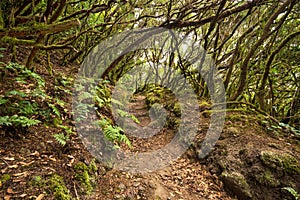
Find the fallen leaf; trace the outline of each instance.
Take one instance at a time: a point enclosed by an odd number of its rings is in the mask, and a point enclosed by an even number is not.
[[[51,156],[50,155],[49,159],[55,162],[58,161],[56,159]]]
[[[26,172],[23,172],[14,174],[12,175],[17,177],[18,176],[27,176],[28,174],[27,170]]]
[[[21,164],[23,166],[28,166],[32,164],[33,162],[34,164],[34,161],[28,162],[30,163],[22,162],[22,161],[18,163]]]
[[[4,168],[6,169],[2,169],[1,172],[3,175],[7,170],[9,168]]]
[[[21,194],[20,197],[23,198],[28,195],[24,193],[25,194]]]
[[[12,161],[16,160],[12,157],[3,157],[3,160]]]
[[[13,179],[13,182],[20,182],[24,180],[21,179]]]
[[[67,166],[72,167],[73,162],[74,164],[75,158],[73,156],[69,155],[68,154],[68,158],[72,159],[71,160],[67,165]]]
[[[0,189],[2,186],[2,182],[0,180]]]
[[[4,200],[10,200],[11,196],[7,195],[4,197]]]
[[[12,194],[16,193],[10,188],[8,188],[7,191],[7,193]]]
[[[7,167],[12,169],[13,167],[14,169],[18,168],[18,165],[11,165],[9,166]]]
[[[40,194],[36,199],[36,200],[40,200],[44,198],[45,195],[44,194]]]
[[[33,152],[35,153],[30,154],[30,156],[35,156],[39,157],[40,155],[41,154],[37,151]]]

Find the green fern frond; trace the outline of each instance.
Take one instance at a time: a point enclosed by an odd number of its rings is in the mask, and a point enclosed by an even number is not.
[[[69,141],[70,140],[68,135],[63,134],[65,133],[62,133],[58,134],[54,134],[53,136],[58,143],[62,146],[65,146],[68,140]]]
[[[8,102],[8,99],[3,99],[5,98],[0,97],[0,105],[4,104]]]
[[[28,127],[36,125],[40,123],[41,121],[33,119],[30,119],[24,116],[22,116],[14,115],[10,117],[9,121],[13,124],[17,126]]]
[[[0,126],[3,125],[9,126],[12,125],[12,124],[9,119],[11,118],[8,116],[0,116]]]
[[[282,189],[286,190],[296,199],[294,200],[298,200],[300,198],[300,194],[293,188],[289,187],[283,187]]]

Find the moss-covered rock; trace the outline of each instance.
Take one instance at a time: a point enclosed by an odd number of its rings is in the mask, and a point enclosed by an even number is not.
[[[50,179],[48,182],[49,182],[50,191],[54,193],[55,199],[64,200],[71,200],[72,198],[69,191],[65,185],[65,184],[62,177],[56,174],[54,174]]]
[[[237,172],[231,172],[223,171],[221,175],[221,177],[225,187],[230,191],[234,193],[239,199],[251,199],[252,197],[250,188],[244,176],[241,174]]]
[[[85,163],[81,162],[78,162],[74,167],[75,173],[75,178],[80,182],[83,187],[84,192],[87,194],[91,194],[94,188],[93,186],[94,178],[94,174],[98,169],[94,161],[92,161],[88,167]]]
[[[262,151],[260,154],[260,158],[261,160],[267,167],[272,168],[276,170],[282,170],[287,173],[294,174],[300,174],[300,167],[299,162],[296,158],[289,154],[285,153],[281,154],[271,151]]]
[[[264,186],[274,187],[278,187],[280,185],[280,181],[276,179],[270,170],[266,170],[264,173],[257,176],[257,181],[261,184],[266,185]]]

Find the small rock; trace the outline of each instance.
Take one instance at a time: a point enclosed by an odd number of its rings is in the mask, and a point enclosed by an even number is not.
[[[137,182],[133,183],[134,188],[135,187],[137,187],[141,184],[138,182]]]
[[[122,196],[122,195],[117,194],[114,196],[114,200],[119,200],[124,199]]]
[[[240,198],[238,199],[251,199],[252,197],[250,190],[250,188],[244,176],[241,174],[237,172],[233,172],[229,173],[225,171],[221,174],[221,175],[224,185],[228,190],[232,192]]]
[[[122,183],[117,187],[121,190],[125,190],[126,188],[126,186]]]

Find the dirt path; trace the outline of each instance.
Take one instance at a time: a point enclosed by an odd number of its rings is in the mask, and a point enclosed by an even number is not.
[[[104,176],[103,183],[105,186],[100,187],[96,198],[117,199],[160,199],[193,200],[216,199],[233,199],[227,195],[227,194],[222,187],[222,184],[216,176],[211,175],[206,166],[202,165],[198,162],[190,159],[185,155],[165,168],[154,172],[143,174],[134,175],[127,173],[113,170],[109,172]],[[148,138],[129,137],[132,142],[133,147],[130,151],[141,152],[146,152],[164,147],[164,146],[170,142],[175,134],[174,130],[168,128],[164,128],[152,137]],[[140,126],[147,126],[151,121],[147,107],[145,97],[137,94],[129,106],[131,114],[135,115],[140,120]],[[107,186],[110,188],[110,192],[103,192]],[[109,185],[105,184],[109,181]]]

